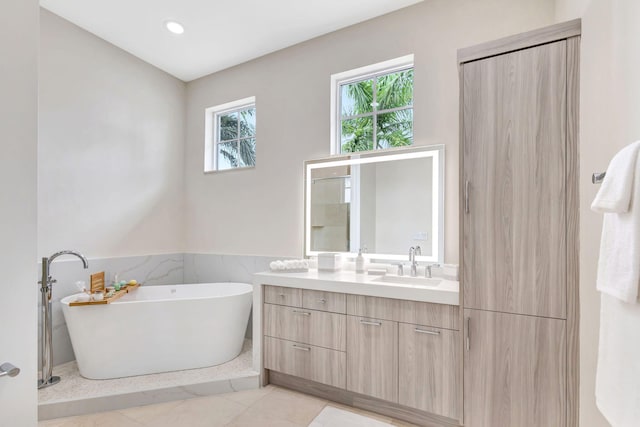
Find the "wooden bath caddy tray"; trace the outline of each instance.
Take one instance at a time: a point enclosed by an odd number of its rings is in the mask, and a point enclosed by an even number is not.
[[[133,285],[128,285],[123,289],[116,291],[114,295],[108,298],[105,297],[103,300],[97,301],[73,302],[69,303],[69,306],[79,306],[96,305],[100,305],[109,304],[113,302],[128,293],[138,288],[141,284],[137,284]]]

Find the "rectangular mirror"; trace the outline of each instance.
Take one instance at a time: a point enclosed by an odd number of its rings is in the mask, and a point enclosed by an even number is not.
[[[416,260],[443,263],[444,163],[444,145],[435,145],[370,152],[358,153],[305,162],[305,256],[313,256],[323,252],[336,252],[356,254],[361,247],[369,259],[380,260],[407,260],[410,246],[420,246],[422,255]]]

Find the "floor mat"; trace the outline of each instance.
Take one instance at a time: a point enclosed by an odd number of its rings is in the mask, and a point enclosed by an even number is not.
[[[308,427],[394,427],[390,424],[380,421],[358,414],[330,406],[326,406],[311,423]]]

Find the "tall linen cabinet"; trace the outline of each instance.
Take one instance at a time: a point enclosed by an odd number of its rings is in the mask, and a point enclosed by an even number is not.
[[[462,289],[461,296],[464,356],[463,361],[464,427],[578,427],[578,379],[578,116],[580,24],[577,20],[465,49],[459,50],[461,111],[461,183],[460,194]]]

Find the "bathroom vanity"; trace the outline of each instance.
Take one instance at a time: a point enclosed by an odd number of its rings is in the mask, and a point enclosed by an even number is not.
[[[458,282],[393,275],[373,276],[347,271],[331,273],[312,270],[306,273],[261,273],[254,276],[254,331],[262,331],[261,336],[254,332],[254,354],[263,354],[260,363],[263,384],[271,383],[284,386],[353,406],[371,410],[425,425],[458,426],[462,415],[461,324],[459,305]]]
[[[461,267],[459,295],[457,283],[412,282],[405,276],[381,279],[352,273],[258,274],[254,284],[254,337],[263,383],[272,383],[425,426],[506,427],[578,427],[579,366],[578,187],[578,119],[580,20],[560,24],[458,51],[460,79],[459,259]],[[324,251],[357,253],[359,249],[372,248],[371,258],[406,262],[409,247],[413,273],[417,263],[443,263],[443,151],[434,146],[405,150],[360,154],[305,162],[305,256],[310,257]]]
[[[444,263],[444,145],[434,145],[353,153],[305,162],[305,257],[313,257],[327,251],[351,258],[361,251],[368,258],[387,263],[410,262],[401,274],[374,275],[358,274],[354,271],[289,273],[270,272],[254,275],[253,331],[254,367],[260,371],[263,384],[277,384],[348,405],[373,411],[421,425],[436,426],[460,426],[463,414],[462,367],[463,345],[459,285],[457,281],[426,278],[423,267],[430,276],[432,265]],[[397,268],[388,265],[387,274]]]

